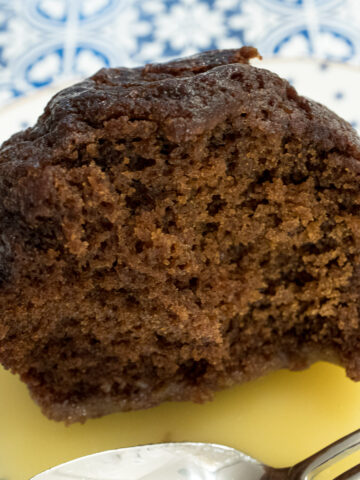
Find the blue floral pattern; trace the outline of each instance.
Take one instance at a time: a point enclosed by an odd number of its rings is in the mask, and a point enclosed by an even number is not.
[[[255,45],[265,57],[279,56],[288,57],[311,57],[360,64],[360,0],[11,0],[0,0],[0,105],[40,87],[90,75],[101,67],[118,65],[131,66],[192,54],[198,51],[215,48],[230,48],[248,44]]]

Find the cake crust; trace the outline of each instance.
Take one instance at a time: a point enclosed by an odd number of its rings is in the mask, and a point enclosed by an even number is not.
[[[120,410],[145,408],[167,400],[207,401],[216,390],[257,377],[277,368],[302,369],[319,358],[342,364],[351,378],[360,379],[359,336],[360,140],[350,125],[323,106],[298,95],[294,88],[275,74],[248,64],[258,53],[252,46],[234,50],[206,52],[189,58],[132,69],[121,68],[105,69],[54,96],[35,126],[11,137],[0,149],[0,362],[21,377],[47,416],[70,423]]]

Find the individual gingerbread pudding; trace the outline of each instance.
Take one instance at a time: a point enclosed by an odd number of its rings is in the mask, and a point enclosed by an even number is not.
[[[34,399],[48,417],[70,423],[116,411],[150,407],[166,400],[206,401],[217,390],[279,368],[299,369],[321,358],[342,364],[351,378],[360,379],[359,279],[360,265],[360,140],[349,124],[324,107],[302,97],[287,82],[271,72],[247,64],[258,52],[249,46],[236,50],[207,52],[185,59],[133,69],[122,68],[104,69],[88,79],[56,94],[35,126],[11,137],[0,150],[0,362],[26,382]]]

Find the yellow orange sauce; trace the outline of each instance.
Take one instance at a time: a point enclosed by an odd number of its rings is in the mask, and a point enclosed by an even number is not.
[[[320,362],[304,372],[279,371],[258,380],[216,394],[214,401],[201,405],[186,403],[169,403],[147,410],[115,414],[67,427],[44,417],[30,398],[26,388],[17,377],[0,369],[0,478],[6,480],[25,480],[50,467],[77,457],[105,450],[164,441],[194,441],[219,443],[240,449],[264,462],[274,466],[285,466],[297,462],[340,437],[360,427],[360,384],[347,379],[343,370],[339,367]],[[315,478],[324,479],[331,478],[328,471]]]

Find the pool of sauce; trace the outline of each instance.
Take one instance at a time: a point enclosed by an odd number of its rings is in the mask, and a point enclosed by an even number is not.
[[[360,383],[355,383],[346,378],[345,373],[340,367],[324,363],[319,363],[302,372],[279,371],[260,379],[216,394],[214,401],[201,405],[186,403],[168,403],[149,410],[115,414],[67,427],[63,424],[48,420],[30,398],[26,388],[16,377],[0,368],[0,480],[25,480],[50,467],[77,457],[104,450],[157,442],[180,441],[195,441],[219,443],[240,449],[264,462],[274,466],[286,466],[301,460],[332,441],[360,427]],[[329,472],[315,478],[323,480],[329,479]]]

